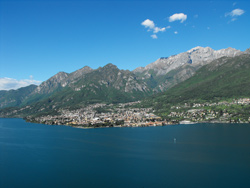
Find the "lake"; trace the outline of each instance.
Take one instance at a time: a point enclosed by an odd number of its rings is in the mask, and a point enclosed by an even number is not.
[[[111,188],[116,187],[123,188],[134,187],[138,188],[165,187],[228,187],[250,187],[250,124],[207,124],[175,125],[160,127],[120,128],[79,129],[66,126],[56,126],[28,123],[21,119],[0,119],[0,187],[5,188],[26,187],[90,187]]]

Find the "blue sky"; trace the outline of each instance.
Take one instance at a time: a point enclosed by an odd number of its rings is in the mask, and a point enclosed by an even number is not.
[[[147,1],[143,0],[135,1],[130,0],[120,1],[87,1],[73,0],[69,1],[47,0],[20,1],[0,0],[0,90],[16,88],[33,83],[38,84],[61,71],[70,73],[87,65],[93,68],[97,68],[110,63],[117,65],[119,69],[127,69],[132,70],[140,66],[145,66],[161,57],[166,57],[186,51],[197,46],[210,47],[216,50],[232,47],[243,51],[250,47],[250,23],[250,1],[179,1]]]

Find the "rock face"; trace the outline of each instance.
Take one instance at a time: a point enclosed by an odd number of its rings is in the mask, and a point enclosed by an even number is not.
[[[106,91],[111,90],[115,93],[131,94],[131,96],[136,93],[140,93],[141,96],[147,95],[152,91],[144,81],[139,80],[135,74],[130,71],[126,70],[121,70],[117,68],[118,67],[110,63],[103,67],[97,68],[99,69],[93,70],[87,74],[76,82],[69,84],[69,85],[73,90],[78,91],[82,91],[89,90],[93,92],[95,94],[97,94],[97,92],[103,92],[104,96]]]
[[[93,71],[93,69],[88,66],[86,66],[69,74],[67,78],[62,80],[61,84],[63,88],[64,87],[68,85],[68,84],[72,84],[76,82],[87,74]]]
[[[34,91],[33,93],[36,94],[36,93],[39,94],[48,94],[54,92],[57,88],[61,86],[62,81],[66,79],[69,75],[69,74],[64,72],[60,72],[50,78],[46,81],[42,82]]]
[[[209,47],[196,47],[186,52],[180,53],[181,54],[171,56],[167,58],[161,58],[150,64],[145,67],[140,67],[132,71],[137,75],[139,75],[141,79],[147,82],[152,82],[152,80],[156,83],[153,88],[154,92],[160,92],[164,91],[173,86],[189,78],[201,67],[211,62],[216,59],[223,57],[234,57],[245,53],[232,48],[223,49],[216,51]]]
[[[76,82],[84,76],[84,75],[94,70],[87,66],[84,67],[76,71],[69,74],[64,72],[60,72],[50,78],[39,85],[33,93],[43,94],[47,94],[52,93],[56,91],[60,88],[62,87],[66,87],[68,84],[72,84]]]
[[[247,54],[250,54],[250,48],[249,48],[245,50],[246,55]]]
[[[150,76],[150,70],[154,70],[156,76],[163,75],[167,74],[167,73],[184,65],[191,65],[195,67],[203,66],[204,65],[209,63],[214,60],[225,56],[228,57],[234,57],[242,54],[244,53],[240,51],[233,48],[229,48],[216,51],[209,47],[196,47],[186,52],[180,53],[181,54],[171,56],[167,58],[161,58],[143,68],[144,67],[140,67],[134,70],[133,72],[138,73],[144,73],[145,76],[148,77]]]

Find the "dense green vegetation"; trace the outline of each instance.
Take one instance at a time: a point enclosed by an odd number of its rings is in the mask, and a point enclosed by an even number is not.
[[[195,75],[183,82],[177,85],[165,92],[151,97],[144,101],[144,106],[154,106],[155,109],[161,112],[168,111],[170,106],[181,103],[182,104],[187,103],[200,102],[202,103],[208,101],[213,102],[228,99],[246,97],[250,97],[250,55],[245,54],[234,58],[228,58],[224,57],[217,60],[201,68],[197,71]]]
[[[27,99],[30,94],[37,86],[35,85],[31,85],[26,87],[25,87],[15,90],[6,91],[4,90],[0,91],[0,108],[7,107],[19,106],[20,105],[24,102],[23,101],[27,100]]]

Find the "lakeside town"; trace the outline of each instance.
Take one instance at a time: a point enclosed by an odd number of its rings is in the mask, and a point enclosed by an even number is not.
[[[152,113],[152,108],[140,108],[130,107],[141,102],[137,101],[137,102],[121,103],[117,105],[112,104],[106,105],[108,104],[96,104],[90,105],[86,107],[75,110],[65,110],[67,109],[60,110],[60,115],[50,115],[38,117],[32,118],[34,117],[26,117],[27,122],[28,121],[46,124],[51,125],[67,125],[77,127],[128,127],[151,126],[161,126],[169,124],[173,124],[173,122],[169,122],[164,120],[160,117]]]
[[[234,99],[230,101],[223,101],[215,103],[215,102],[211,103],[207,102],[203,103],[195,103],[189,104],[185,103],[184,105],[174,106],[171,107],[171,111],[168,115],[169,119],[175,120],[179,122],[183,121],[198,122],[222,123],[249,123],[250,121],[250,98],[242,98],[238,99]]]
[[[171,106],[170,111],[164,116],[165,118],[155,115],[155,110],[152,108],[144,108],[134,107],[141,103],[140,101],[127,103],[113,104],[95,104],[75,110],[63,109],[59,110],[59,115],[50,115],[35,117],[30,116],[26,117],[26,121],[52,125],[67,125],[77,127],[83,127],[87,128],[94,127],[133,127],[156,126],[160,126],[176,124],[202,123],[206,122],[215,123],[250,123],[250,98],[243,98],[241,99],[235,99],[231,101],[225,101],[214,103],[196,103]]]

